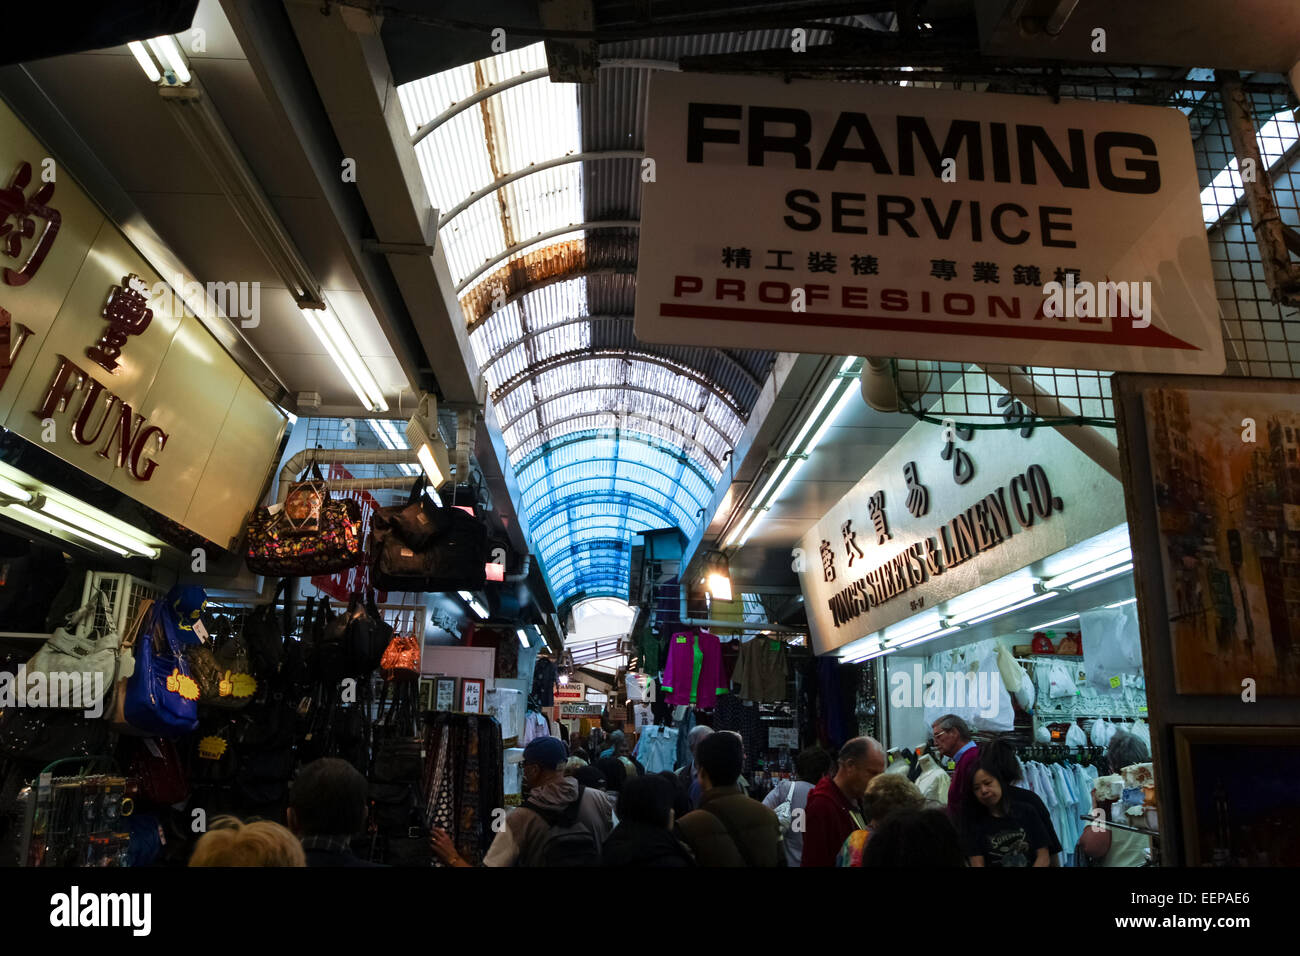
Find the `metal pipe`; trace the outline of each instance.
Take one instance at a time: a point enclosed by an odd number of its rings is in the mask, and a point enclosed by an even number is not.
[[[1082,425],[1054,426],[1061,435],[1118,481],[1123,482],[1118,447],[1110,443],[1097,429]],[[1030,378],[1010,371],[1002,372],[980,367],[986,375],[1013,394],[1031,399],[1032,411],[1043,418],[1072,417],[1079,413],[1062,406],[1057,398],[1039,389]]]
[[[1234,71],[1223,71],[1220,90],[1227,124],[1239,168],[1250,162],[1254,175],[1249,178],[1241,177],[1264,272],[1265,281],[1273,303],[1300,304],[1300,266],[1290,260],[1290,246],[1299,245],[1294,232],[1282,222],[1270,189],[1269,169],[1260,152],[1250,102],[1242,86],[1239,74]]]

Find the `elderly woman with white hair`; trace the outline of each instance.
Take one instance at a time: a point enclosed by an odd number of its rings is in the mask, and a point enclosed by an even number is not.
[[[1139,867],[1147,864],[1147,851],[1150,846],[1150,838],[1144,834],[1112,827],[1088,824],[1079,839],[1079,849],[1098,867]],[[1144,741],[1134,734],[1120,731],[1110,738],[1107,747],[1107,760],[1114,774],[1129,766],[1151,760],[1149,749]],[[1097,806],[1096,793],[1092,805]]]

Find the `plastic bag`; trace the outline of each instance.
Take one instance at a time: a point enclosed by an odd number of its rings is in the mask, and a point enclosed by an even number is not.
[[[1103,695],[1118,695],[1123,692],[1123,677],[1141,675],[1143,671],[1140,636],[1135,603],[1115,608],[1104,608],[1083,613],[1080,618],[1080,624],[1084,637],[1084,661],[1088,685]]]

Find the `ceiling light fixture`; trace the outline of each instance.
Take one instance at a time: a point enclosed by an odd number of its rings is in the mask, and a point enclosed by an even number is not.
[[[162,80],[162,73],[140,41],[131,41],[127,46],[150,81],[156,84]]]
[[[774,501],[779,500],[812,449],[817,445],[847,406],[857,378],[854,368],[859,360],[855,355],[844,359],[830,384],[826,387],[801,425],[786,453],[779,461],[748,511],[727,535],[722,546],[726,548],[744,546]]]
[[[1048,621],[1029,627],[1022,628],[1021,631],[1034,632],[1045,629],[1079,618],[1079,613],[1074,613],[1067,616]]]
[[[722,551],[710,551],[705,554],[703,561],[708,590],[713,599],[720,602],[733,602],[732,584],[727,556]]]
[[[19,522],[43,531],[73,536],[100,548],[125,556],[134,555],[155,559],[161,555],[161,549],[149,535],[80,500],[64,494],[53,497],[39,482],[22,472],[10,468],[8,474],[0,474],[0,507]]]
[[[458,591],[457,593],[473,612],[481,619],[486,619],[490,616],[488,611],[483,605],[471,592],[465,591]]]
[[[0,474],[0,496],[12,499],[23,504],[29,503],[33,500],[34,496],[31,492],[10,480],[4,476]]]
[[[192,81],[192,76],[173,38],[167,34],[159,37],[148,40],[148,45],[157,58],[160,64],[165,64],[171,75],[181,84],[187,84]]]
[[[1107,571],[1070,584],[1067,589],[1071,591],[1081,590],[1106,580],[1122,575],[1131,571],[1133,567],[1132,561]]]
[[[1137,599],[1138,598],[1135,597],[1103,606],[1107,609],[1112,609],[1136,603]]]
[[[1126,547],[1084,563],[1069,571],[1053,576],[1045,581],[1045,586],[1049,589],[1060,589],[1080,580],[1114,568],[1118,565],[1127,563],[1131,568],[1132,556],[1131,549]]]
[[[388,405],[375,379],[332,308],[327,303],[323,309],[309,308],[300,309],[305,319],[364,406],[372,412],[382,412],[388,410]]]
[[[523,648],[528,649],[530,646],[528,638],[524,630],[521,628],[517,630],[517,636]]]
[[[1048,593],[1037,594],[1027,599],[1005,606],[1000,607],[983,615],[965,620],[960,622],[969,625],[974,625],[994,618],[1003,616],[1026,607],[1033,605],[1057,596],[1053,591]]]

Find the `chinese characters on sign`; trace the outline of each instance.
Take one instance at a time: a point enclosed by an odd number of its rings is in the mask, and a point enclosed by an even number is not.
[[[44,183],[29,198],[25,192],[32,179],[32,165],[24,161],[18,165],[8,188],[0,189],[0,241],[3,254],[11,259],[20,259],[23,240],[35,237],[36,219],[42,220],[44,224],[40,237],[18,269],[4,267],[3,276],[6,285],[18,287],[27,284],[35,275],[52,247],[61,224],[60,212],[48,205],[55,191],[55,183]]]
[[[1007,486],[996,490],[938,529],[936,534],[912,545],[832,597],[830,607],[837,627],[873,607],[1000,544],[1012,535],[1011,514],[1022,529],[1064,508],[1061,498],[1053,496],[1045,471],[1038,465],[1013,478]],[[954,462],[954,482],[965,486],[974,476],[974,461],[966,451],[955,447],[955,440],[970,441],[975,437],[973,428],[945,421],[948,438],[940,457]],[[925,517],[929,510],[929,491],[920,481],[916,461],[905,462],[901,471],[908,491],[906,506],[913,518]],[[888,545],[893,538],[886,515],[884,490],[877,490],[865,500],[878,546]],[[1005,408],[1004,419],[1010,424],[1021,424],[1020,437],[1032,435],[1034,416],[1009,396],[998,405]],[[866,556],[849,519],[840,525],[848,568]],[[820,540],[823,583],[837,581],[836,556],[830,540]],[[909,601],[912,611],[925,608],[924,596]]]
[[[86,354],[109,373],[116,373],[118,368],[117,360],[129,337],[142,334],[148,327],[153,317],[152,311],[147,308],[148,287],[140,277],[132,274],[123,278],[121,285],[112,288],[102,314],[109,321],[109,326],[95,345],[87,348]]]
[[[975,476],[974,461],[966,451],[955,446],[955,437],[967,442],[972,440],[974,436],[974,429],[964,425],[946,426],[951,428],[947,435],[947,439],[940,454],[941,458],[945,461],[951,460],[953,464],[953,479],[959,486],[967,483]]]
[[[834,626],[838,628],[901,594],[953,569],[982,553],[994,549],[1010,538],[1014,532],[1012,517],[1020,529],[1028,529],[1039,519],[1045,519],[1064,510],[1063,500],[1053,493],[1045,471],[1040,465],[1034,464],[936,529],[934,534],[910,545],[897,555],[830,596],[829,605]],[[924,596],[911,601],[912,611],[923,607]]]

